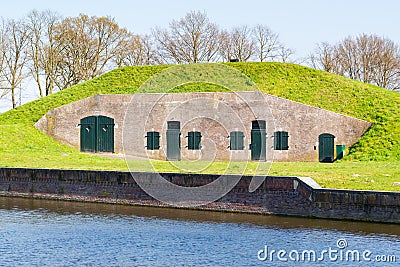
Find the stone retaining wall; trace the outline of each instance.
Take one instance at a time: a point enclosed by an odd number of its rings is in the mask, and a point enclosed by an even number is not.
[[[310,217],[396,223],[400,223],[400,193],[392,192],[362,191],[322,189],[310,178],[286,177],[266,177],[262,185],[255,191],[250,193],[248,188],[252,177],[244,175],[234,188],[227,194],[216,202],[195,208],[219,211],[228,211],[286,215]],[[154,199],[141,189],[130,172],[33,169],[11,168],[0,168],[0,195],[7,196],[22,196],[54,199],[122,203],[140,205],[163,206],[167,205]],[[166,173],[162,176],[169,181],[182,186],[198,186],[206,184],[220,177],[216,175],[205,175]],[[138,177],[151,180],[158,174],[150,173],[132,173]]]

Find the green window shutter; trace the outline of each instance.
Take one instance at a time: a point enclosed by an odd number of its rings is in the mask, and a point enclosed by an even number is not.
[[[189,150],[193,150],[194,145],[194,141],[192,140],[194,140],[194,136],[193,132],[188,132],[188,137],[187,135],[188,139],[188,146],[187,146]]]
[[[153,150],[153,132],[147,132],[146,139],[147,137],[147,147],[146,145],[147,150]]]
[[[288,150],[289,146],[288,145],[288,132],[284,131],[277,131],[279,132],[274,132],[274,149],[277,150]]]
[[[281,149],[283,150],[287,150],[289,149],[288,142],[288,132],[283,131],[282,133],[281,131]]]
[[[281,136],[280,132],[274,132],[274,149],[277,150],[281,150]]]
[[[154,149],[157,149],[157,151],[160,147],[159,143],[160,137],[159,132],[155,132],[154,140],[153,145],[154,143]]]
[[[200,150],[201,148],[201,133],[196,131],[193,131],[188,133],[188,149],[191,150]]]
[[[147,132],[146,138],[147,136],[147,150],[158,150],[160,148],[159,143],[160,135],[159,137],[159,132],[154,132],[155,131],[151,132]]]
[[[232,131],[230,134],[230,150],[243,150],[244,148],[244,133],[240,131]]]

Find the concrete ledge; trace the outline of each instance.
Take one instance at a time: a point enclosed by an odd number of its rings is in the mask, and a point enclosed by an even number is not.
[[[313,180],[307,177],[278,177],[266,176],[262,185],[252,193],[248,192],[252,176],[242,176],[240,180],[232,190],[216,202],[192,208],[197,209],[230,212],[240,212],[264,214],[273,214],[308,217],[394,223],[400,223],[400,193],[394,192],[323,189]],[[73,201],[80,201],[164,207],[169,205],[155,200],[140,188],[130,172],[71,170],[8,168],[0,168],[0,196],[23,197]],[[218,175],[163,173],[162,177],[171,182],[183,186],[199,186],[210,183],[219,177]],[[150,184],[156,174],[138,172],[132,174],[141,179],[148,179]]]

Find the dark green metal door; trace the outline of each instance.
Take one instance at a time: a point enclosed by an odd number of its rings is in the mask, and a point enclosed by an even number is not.
[[[261,120],[257,120],[252,122],[251,139],[251,146],[250,144],[251,152],[251,160],[258,160],[265,161],[266,159],[266,125],[265,121]]]
[[[166,133],[167,145],[167,160],[179,160],[181,159],[180,146],[181,148],[180,135],[180,122],[178,121],[169,121],[167,122],[168,128]]]
[[[80,147],[82,152],[96,152],[96,121],[97,121],[95,116],[89,116],[91,117],[87,117],[80,120]]]
[[[97,116],[97,151],[100,152],[114,152],[114,119],[104,116]]]
[[[85,118],[81,119],[80,139],[81,151],[86,152],[114,152],[114,119],[108,117],[102,116],[90,116]]]
[[[322,162],[333,162],[334,160],[334,140],[335,136],[331,134],[327,133],[324,133],[319,136],[319,161]]]

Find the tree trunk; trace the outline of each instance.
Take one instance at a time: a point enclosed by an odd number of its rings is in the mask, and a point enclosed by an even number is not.
[[[13,87],[11,88],[12,102],[12,107],[13,109],[16,108],[15,93],[15,88]]]

